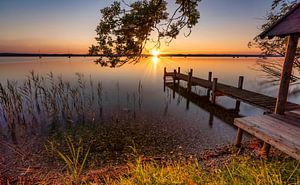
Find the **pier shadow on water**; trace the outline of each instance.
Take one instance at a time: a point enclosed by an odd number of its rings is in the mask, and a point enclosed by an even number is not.
[[[238,106],[233,109],[229,109],[224,107],[220,105],[214,104],[211,102],[209,92],[208,95],[199,95],[196,93],[192,92],[188,92],[188,89],[182,86],[181,86],[177,83],[176,82],[175,87],[173,82],[168,82],[163,85],[173,90],[172,91],[172,95],[174,100],[175,98],[175,93],[184,98],[186,102],[186,109],[188,110],[190,106],[190,102],[209,113],[209,124],[212,128],[214,116],[226,123],[233,126],[234,118],[242,117],[243,116],[239,114],[239,106]],[[181,101],[181,98],[178,98],[179,101]]]

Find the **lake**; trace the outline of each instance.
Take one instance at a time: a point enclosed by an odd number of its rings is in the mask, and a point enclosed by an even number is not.
[[[151,122],[161,120],[161,125],[155,129],[161,129],[172,136],[174,140],[185,143],[183,147],[190,152],[211,148],[217,145],[228,144],[232,143],[235,137],[236,129],[221,116],[215,115],[204,103],[202,108],[190,102],[188,110],[186,99],[180,95],[176,93],[174,99],[172,95],[172,90],[167,87],[165,92],[163,85],[163,71],[165,66],[169,72],[181,67],[181,73],[187,73],[192,67],[194,76],[207,79],[209,71],[213,72],[213,77],[217,77],[219,82],[230,85],[237,86],[239,76],[244,76],[244,88],[253,91],[275,97],[277,93],[277,86],[271,85],[274,83],[265,83],[269,78],[261,71],[257,61],[263,59],[251,58],[158,58],[144,58],[139,62],[134,64],[130,63],[117,68],[102,67],[93,62],[96,58],[89,57],[59,58],[46,58],[0,57],[0,82],[5,85],[7,80],[16,81],[17,84],[22,84],[31,71],[38,75],[45,76],[52,71],[54,78],[60,76],[63,80],[68,81],[72,84],[78,82],[78,76],[81,76],[88,84],[90,80],[97,82],[101,82],[103,89],[103,110],[105,115],[128,114],[134,113],[134,119],[143,119]],[[263,110],[254,107],[246,104],[242,103],[240,109],[240,115],[244,116],[251,115],[263,114]],[[227,109],[234,108],[235,100],[225,97],[218,97],[217,104]],[[0,120],[0,131],[3,139],[10,140],[6,120],[2,118]],[[288,100],[300,104],[299,94],[291,94]],[[193,92],[197,93],[201,95],[206,93],[205,89],[197,88],[193,88]],[[23,130],[22,133],[16,133],[17,138],[26,138]],[[272,58],[266,60],[282,62],[281,58]],[[183,82],[181,86],[187,86]],[[86,88],[87,92],[89,88],[87,84]],[[35,135],[41,131],[35,131]]]

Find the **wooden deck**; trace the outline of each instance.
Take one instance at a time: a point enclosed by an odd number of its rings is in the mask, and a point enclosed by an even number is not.
[[[220,83],[216,83],[216,90],[219,94],[227,96],[237,100],[251,105],[260,108],[269,112],[274,112],[276,104],[276,98],[261,94],[240,88],[231,86],[224,84]],[[199,86],[212,90],[213,86],[213,82],[209,80],[199,78],[195,77],[191,77],[191,86]],[[174,78],[174,76],[176,80],[180,80],[188,82],[189,80],[189,76],[185,74],[179,73],[170,72],[166,72],[164,77],[170,77]],[[294,104],[296,103],[287,102],[286,106],[286,110],[289,111],[297,109],[300,109],[300,105]]]
[[[256,137],[271,145],[298,160],[300,160],[300,110],[293,110],[295,111],[286,112],[286,114],[284,115],[273,114],[257,116],[253,116],[241,118],[236,118],[234,123],[238,128],[243,130]],[[237,138],[238,143],[235,144],[239,145],[240,143],[238,137],[242,137],[238,135]]]

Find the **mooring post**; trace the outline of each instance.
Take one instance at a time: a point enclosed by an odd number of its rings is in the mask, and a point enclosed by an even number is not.
[[[244,88],[243,87],[244,77],[243,76],[239,76],[238,87],[240,89]],[[236,102],[235,108],[235,112],[239,112],[240,109],[240,105],[241,103],[238,99]]]
[[[175,93],[176,79],[176,69],[174,69],[173,80],[173,100],[175,97]]]
[[[173,84],[174,88],[176,84],[176,72],[177,74],[176,69],[174,69],[173,78]]]
[[[236,147],[241,147],[242,138],[243,134],[243,130],[240,128],[238,128],[236,139],[235,144]]]
[[[193,73],[193,69],[190,69],[190,72],[188,74],[188,83],[187,86],[188,84],[187,90],[189,94],[191,91],[192,81],[191,83]]]
[[[164,67],[164,73],[163,77],[164,85],[164,93],[166,89],[166,75],[167,71],[166,73],[166,67]]]
[[[212,72],[209,72],[208,75],[208,81],[210,81],[211,83],[212,77]],[[208,87],[207,91],[207,95],[209,98],[210,94],[210,89]]]
[[[176,73],[180,74],[180,67],[178,67],[178,72]],[[179,87],[180,80],[178,77],[178,85]]]
[[[212,89],[212,103],[215,104],[216,98],[216,91],[218,78],[213,78]]]

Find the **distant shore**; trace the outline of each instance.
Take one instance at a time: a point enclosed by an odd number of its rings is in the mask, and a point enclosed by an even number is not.
[[[283,57],[279,55],[272,55],[252,54],[160,54],[159,57],[219,57],[242,58],[258,58],[277,57]],[[0,57],[70,57],[107,57],[108,55],[101,54],[97,55],[81,54],[47,54],[27,53],[0,53]],[[150,54],[142,54],[142,57],[152,57],[152,55]],[[117,55],[113,55],[116,57],[121,57],[123,56]]]

